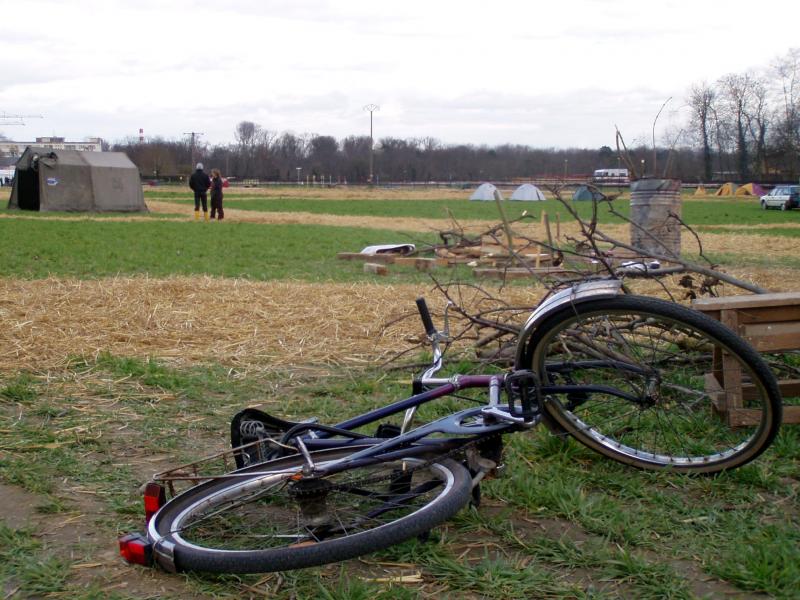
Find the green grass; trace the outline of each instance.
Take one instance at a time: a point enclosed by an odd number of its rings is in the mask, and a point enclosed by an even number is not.
[[[63,590],[69,571],[69,561],[62,557],[54,556],[44,552],[41,544],[29,529],[13,529],[0,522],[0,581],[4,582],[4,597],[11,597],[22,591],[25,597],[40,597]]]
[[[336,260],[337,252],[357,252],[366,245],[391,242],[433,242],[431,235],[353,228],[331,227],[312,225],[278,225],[239,223],[153,222],[116,222],[20,220],[2,219],[0,223],[0,252],[5,257],[0,272],[5,277],[40,278],[52,275],[82,278],[145,274],[154,277],[203,274],[221,277],[243,277],[257,280],[288,279],[353,281],[375,278],[364,274],[361,262]],[[413,280],[428,279],[410,267],[403,270]]]
[[[274,198],[229,196],[225,201],[227,207],[245,210],[268,212],[302,212],[352,216],[446,218],[451,214],[458,220],[475,219],[495,222],[499,220],[495,202],[475,202],[467,200],[336,200],[293,198]],[[762,211],[756,199],[722,200],[690,200],[682,203],[682,218],[691,225],[763,224],[800,223],[800,211]],[[565,207],[555,199],[542,202],[504,202],[503,206],[509,218],[516,218],[524,211],[538,215],[542,210],[546,211],[552,220],[559,218],[563,223],[571,219]],[[606,205],[601,202],[598,206],[599,221],[603,223],[622,223],[624,219],[610,214]],[[170,201],[187,205],[193,202],[184,193],[167,196],[146,194],[147,198]],[[613,202],[614,210],[627,218],[630,214],[630,203],[626,198]],[[582,218],[590,218],[592,211],[591,202],[577,202],[573,205]]]
[[[460,512],[446,530],[436,529],[428,542],[412,540],[344,567],[337,565],[266,577],[185,576],[185,593],[225,598],[248,595],[254,585],[277,598],[424,598],[433,595],[497,598],[693,598],[692,581],[702,580],[720,595],[759,593],[791,598],[800,584],[800,521],[796,496],[800,479],[800,432],[786,426],[772,449],[749,466],[715,477],[693,477],[636,471],[603,459],[577,443],[556,438],[543,429],[511,436],[505,455],[506,468],[499,479],[483,483],[484,507]],[[98,537],[112,543],[118,533],[141,528],[142,513],[139,486],[159,467],[188,461],[227,447],[229,418],[239,409],[254,404],[291,420],[315,416],[332,423],[406,395],[410,387],[401,375],[388,378],[382,373],[334,373],[323,378],[293,377],[278,372],[241,378],[221,367],[172,368],[158,361],[102,354],[95,359],[74,358],[65,373],[0,375],[0,390],[24,386],[25,393],[13,393],[0,404],[0,479],[37,495],[36,512],[57,518],[81,507],[73,489],[96,490],[92,513]],[[74,590],[76,583],[66,564],[51,558],[63,554],[46,535],[6,527],[0,531],[5,553],[0,559],[0,574],[29,594]],[[427,585],[377,583],[370,579],[387,575],[382,565],[407,565],[390,569],[390,575],[420,573]],[[98,579],[74,596],[90,598],[102,588]],[[446,407],[428,409],[428,416],[471,403],[455,400]],[[538,524],[561,524],[562,534]]]
[[[1,219],[0,224],[0,250],[5,258],[0,274],[7,277],[36,278],[59,276],[82,278],[140,275],[163,277],[174,275],[202,275],[249,278],[256,280],[294,279],[310,281],[350,281],[375,280],[375,275],[364,274],[361,262],[336,260],[337,252],[356,252],[367,245],[392,242],[414,242],[420,247],[437,242],[435,235],[352,227],[335,227],[316,225],[284,225],[225,222],[209,223],[158,221],[117,222],[78,220],[64,221],[37,219]],[[353,205],[348,211],[370,203],[384,215],[398,215],[408,211],[415,216],[440,209],[423,201],[403,202],[324,202],[330,213],[340,205]],[[409,266],[392,266],[393,281],[428,281],[428,276]],[[800,237],[800,229],[748,230],[748,234]],[[470,269],[447,270],[447,278],[472,278]],[[775,258],[749,257],[746,264],[775,265]],[[800,257],[779,259],[780,264],[791,267],[800,266]],[[714,256],[724,264],[735,264],[742,259],[732,256]],[[785,217],[787,213],[756,211],[750,217],[769,215]],[[496,218],[495,209],[484,206],[486,218]]]

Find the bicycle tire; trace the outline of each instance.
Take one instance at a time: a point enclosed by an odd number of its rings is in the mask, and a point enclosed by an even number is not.
[[[607,385],[630,395],[628,399],[598,392],[588,394],[577,391],[543,398],[545,415],[578,441],[609,458],[641,469],[671,469],[682,472],[713,473],[738,467],[759,456],[772,443],[781,423],[782,405],[777,383],[765,362],[753,348],[723,324],[697,311],[658,299],[625,295],[573,304],[546,318],[531,336],[516,368],[533,368],[543,385]],[[709,374],[719,373],[722,357],[738,362],[747,390],[745,408],[761,410],[759,419],[755,410],[750,412],[752,423],[729,427],[721,415],[719,389],[710,390]]]
[[[304,462],[300,456],[290,456],[237,471],[235,478],[215,480],[201,484],[172,499],[154,515],[148,527],[148,536],[154,545],[171,543],[175,570],[221,573],[255,573],[296,569],[340,561],[379,550],[424,533],[452,516],[469,502],[472,484],[468,469],[449,458],[428,465],[419,459],[406,459],[406,464],[419,467],[411,470],[412,479],[403,473],[401,461],[348,470],[326,478],[316,479],[318,486],[333,485],[347,487],[348,479],[358,485],[338,494],[329,490],[316,498],[313,490],[300,495],[292,488],[291,475],[300,473]],[[358,449],[349,448],[312,453],[316,465],[344,457]],[[393,473],[394,479],[375,483],[372,491],[363,482],[371,477],[377,480],[376,474]],[[287,471],[280,475],[265,476],[258,474],[267,471]],[[413,498],[416,491],[423,497]]]

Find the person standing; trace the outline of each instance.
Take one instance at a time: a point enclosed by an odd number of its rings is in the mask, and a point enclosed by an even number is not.
[[[197,221],[200,217],[200,206],[202,205],[205,220],[209,221],[207,202],[207,191],[211,185],[211,181],[209,177],[204,171],[203,164],[198,162],[196,166],[196,170],[189,179],[189,187],[194,191],[195,209],[195,218]]]
[[[212,221],[215,217],[215,211],[217,214],[217,220],[223,220],[224,214],[222,203],[223,203],[223,182],[220,171],[216,169],[212,169],[211,188],[211,212],[210,217]]]

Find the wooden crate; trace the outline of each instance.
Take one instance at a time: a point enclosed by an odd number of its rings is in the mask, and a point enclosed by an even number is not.
[[[700,299],[693,301],[694,308],[715,318],[733,330],[760,352],[776,353],[800,349],[800,291],[768,294]],[[760,419],[760,411],[744,408],[744,403],[754,392],[754,386],[743,377],[738,363],[728,355],[714,356],[714,372],[706,375],[706,389],[715,395],[717,408],[731,426],[752,424]],[[778,382],[783,397],[800,397],[800,379],[786,379]],[[800,405],[783,405],[783,423],[800,423]]]

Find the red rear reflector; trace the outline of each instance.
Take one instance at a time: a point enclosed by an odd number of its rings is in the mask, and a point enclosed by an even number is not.
[[[153,558],[152,545],[145,537],[138,533],[132,533],[119,538],[120,555],[129,563],[147,566],[152,566],[153,562]]]
[[[145,486],[144,495],[144,503],[146,522],[147,524],[151,518],[166,502],[166,493],[164,488],[159,483],[151,482]]]

